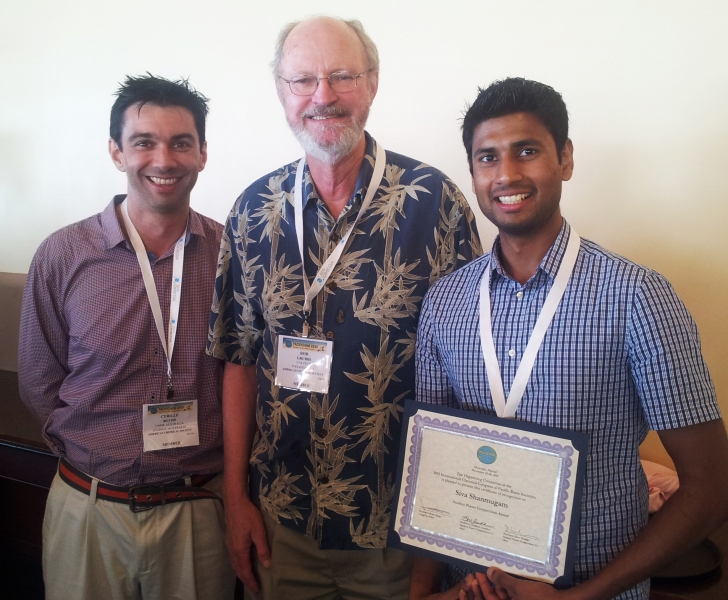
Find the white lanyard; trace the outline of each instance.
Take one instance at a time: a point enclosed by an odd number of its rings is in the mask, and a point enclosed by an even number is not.
[[[175,243],[173,263],[170,310],[167,340],[165,341],[165,332],[162,320],[162,311],[148,255],[141,239],[129,216],[126,198],[121,205],[121,210],[127,232],[137,257],[159,337],[167,359],[168,389],[167,397],[172,399],[173,395],[171,361],[175,342],[181,294],[185,240],[185,234]]]
[[[310,288],[305,271],[303,224],[303,196],[302,189],[305,157],[298,162],[296,174],[294,194],[294,213],[296,234],[302,263],[303,280],[305,297],[303,310],[304,314],[303,337],[307,337],[309,329],[308,317],[310,314],[312,302],[324,286],[336,266],[349,238],[361,217],[367,210],[382,180],[386,163],[386,151],[375,142],[376,157],[372,177],[367,189],[367,192],[355,220],[326,260],[319,269]]]
[[[502,418],[514,418],[530,377],[536,357],[557,308],[562,298],[575,265],[580,245],[580,238],[572,227],[566,250],[559,269],[539,315],[517,370],[508,398],[506,402],[501,374],[493,340],[490,297],[491,263],[488,263],[480,284],[480,333],[482,350],[491,394],[497,415]]]

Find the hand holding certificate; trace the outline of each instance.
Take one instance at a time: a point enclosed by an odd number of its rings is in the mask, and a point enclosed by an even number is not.
[[[569,540],[576,534],[587,445],[585,435],[407,401],[402,448],[389,545],[422,552],[481,571],[496,565],[507,572],[551,583],[570,584],[571,556]]]

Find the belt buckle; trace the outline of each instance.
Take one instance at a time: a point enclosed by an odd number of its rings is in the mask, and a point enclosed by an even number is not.
[[[152,496],[159,491],[161,500],[161,504],[165,504],[164,486],[137,485],[130,488],[128,492],[129,504],[130,510],[134,513],[138,513],[148,511],[156,506],[156,504],[148,506],[139,506],[137,503],[136,495],[144,495],[145,492],[148,496],[148,501],[152,501]]]

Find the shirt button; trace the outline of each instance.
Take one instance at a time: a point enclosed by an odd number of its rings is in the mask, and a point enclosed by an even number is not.
[[[345,314],[343,310],[344,309],[339,309],[336,319],[339,324],[343,323],[345,318]]]
[[[156,357],[159,353],[159,351],[158,350],[154,350],[154,354]]]
[[[509,357],[515,357],[516,353],[514,349],[510,349],[508,352]]]
[[[328,433],[326,429],[322,429],[317,432],[318,437],[323,439],[324,438],[326,437],[327,433]]]
[[[330,340],[334,339],[334,333],[333,331],[329,331],[327,332],[326,333],[326,338]]]
[[[340,236],[337,234],[335,233],[331,235],[330,240],[332,242],[335,244],[337,244],[340,240]]]
[[[524,294],[523,291],[518,291],[516,294],[516,296],[519,300],[523,298]]]
[[[319,478],[319,483],[324,484],[328,484],[329,480],[330,479],[326,476],[323,476]]]
[[[155,400],[156,397],[155,394],[152,394],[151,397],[152,400]]]
[[[330,281],[327,285],[328,289],[333,291],[337,289],[337,283],[334,281]]]

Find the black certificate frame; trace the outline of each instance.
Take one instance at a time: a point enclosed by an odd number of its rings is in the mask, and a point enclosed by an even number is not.
[[[418,422],[413,426],[416,432],[412,439],[407,439],[411,421],[419,411],[426,411],[440,416],[431,423],[437,428],[476,433],[473,428],[463,423],[457,423],[460,419],[514,431],[512,435],[518,437],[520,433],[536,434],[568,440],[572,450],[565,445],[562,451],[567,457],[566,468],[574,468],[571,459],[573,450],[577,450],[576,473],[573,488],[562,492],[573,495],[565,557],[553,558],[558,564],[563,559],[563,575],[552,577],[554,587],[561,589],[573,586],[573,573],[574,555],[579,527],[583,487],[589,438],[587,434],[560,429],[447,407],[406,400],[403,413],[401,438],[387,546],[396,548],[475,571],[486,571],[484,564],[467,559],[474,554],[480,560],[492,561],[491,565],[507,570],[515,564],[521,572],[518,576],[529,577],[543,581],[552,566],[540,567],[531,561],[509,555],[489,546],[479,546],[474,551],[471,544],[452,543],[407,526],[406,516],[411,509],[414,498],[410,493],[412,483],[419,475],[416,471],[419,463],[405,465],[408,446],[415,448]],[[461,558],[441,553],[436,549],[444,546],[450,551],[455,547]],[[407,539],[415,539],[420,543],[427,542],[428,549],[409,543]],[[487,428],[477,428],[477,435],[488,434]],[[402,522],[397,524],[397,516],[402,503]],[[539,444],[538,440],[524,437],[530,443]],[[403,477],[405,481],[405,494],[401,494]],[[556,519],[556,527],[562,527]],[[412,457],[416,457],[413,449]]]

